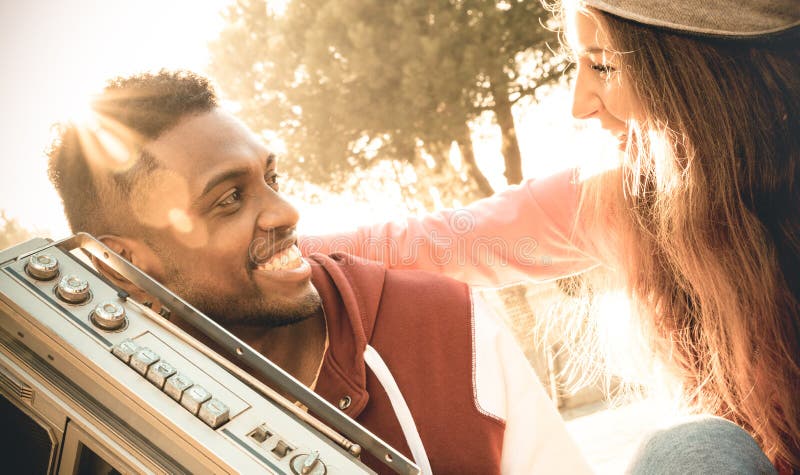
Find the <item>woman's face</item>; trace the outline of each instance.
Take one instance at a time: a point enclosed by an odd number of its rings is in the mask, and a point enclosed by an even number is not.
[[[599,20],[592,11],[579,10],[569,14],[570,24],[567,30],[569,43],[576,55],[577,75],[575,80],[572,113],[576,119],[597,119],[602,127],[610,132],[618,139],[620,149],[624,150],[627,144],[628,127],[631,121],[638,118],[638,103],[633,92],[628,75],[623,72],[620,54],[614,50],[602,28]]]

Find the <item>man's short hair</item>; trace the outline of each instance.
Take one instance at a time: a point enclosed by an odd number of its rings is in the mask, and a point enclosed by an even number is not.
[[[158,167],[157,161],[143,149],[144,145],[176,126],[184,117],[209,111],[217,107],[217,97],[208,79],[187,71],[162,71],[155,73],[148,73],[112,79],[91,104],[92,118],[85,123],[66,123],[55,126],[57,135],[49,150],[49,177],[62,199],[66,216],[73,232],[85,231],[95,235],[110,234],[124,234],[142,228],[132,219],[130,200],[137,198],[131,195],[135,185]]]

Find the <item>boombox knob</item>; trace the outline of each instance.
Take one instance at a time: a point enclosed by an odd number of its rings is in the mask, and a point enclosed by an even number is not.
[[[319,452],[315,450],[308,454],[301,454],[295,457],[294,458],[291,463],[291,467],[293,472],[298,475],[327,475],[326,465],[319,459]]]
[[[44,253],[40,253],[30,256],[26,269],[28,274],[38,280],[51,280],[58,274],[59,268],[58,260],[52,255]]]
[[[123,306],[111,301],[105,301],[96,306],[92,315],[92,321],[94,325],[104,330],[113,331],[122,328],[126,322],[126,314]]]
[[[89,285],[88,281],[76,275],[72,274],[63,277],[58,284],[57,289],[58,295],[66,302],[74,304],[80,304],[87,300],[90,296]]]

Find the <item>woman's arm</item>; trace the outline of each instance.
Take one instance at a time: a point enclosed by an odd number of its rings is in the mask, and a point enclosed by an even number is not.
[[[464,208],[443,210],[421,217],[411,217],[403,221],[362,227],[351,233],[303,237],[300,243],[302,254],[344,252],[384,263],[387,267],[433,271],[476,285],[502,285],[525,279],[544,280],[559,278],[585,271],[600,263],[585,250],[589,248],[581,239],[580,228],[574,225],[580,187],[572,170],[545,178],[530,180],[490,197],[475,202]]]

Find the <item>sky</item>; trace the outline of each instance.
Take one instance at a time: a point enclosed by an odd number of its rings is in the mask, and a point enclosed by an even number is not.
[[[207,42],[216,37],[224,24],[220,12],[233,0],[141,0],[133,1],[111,0],[27,0],[0,2],[0,103],[4,108],[0,120],[0,208],[27,228],[37,230],[38,234],[64,238],[69,232],[57,195],[47,179],[45,151],[50,141],[50,124],[79,113],[89,94],[100,89],[107,79],[115,76],[163,68],[185,68],[203,72],[208,64]]]
[[[36,234],[58,239],[70,235],[58,196],[47,179],[45,151],[51,139],[50,127],[54,122],[76,116],[86,108],[88,94],[99,90],[107,79],[116,76],[163,68],[184,68],[204,73],[209,60],[207,44],[217,37],[224,25],[221,12],[235,0],[60,0],[27,0],[16,2],[0,2],[0,101],[4,108],[0,121],[0,210]],[[514,111],[523,160],[523,170],[526,177],[544,176],[570,165],[600,160],[600,150],[614,150],[613,144],[603,141],[596,127],[576,127],[569,113],[570,94],[567,88],[556,89],[535,106]],[[354,203],[352,193],[326,197],[321,206],[295,202],[301,212],[300,232],[323,233],[346,230],[356,225],[401,217],[406,212],[402,201],[395,196],[377,196],[369,202]],[[504,189],[500,131],[490,120],[481,120],[472,125],[477,161],[496,190]],[[459,206],[466,203],[444,203],[445,206]]]

